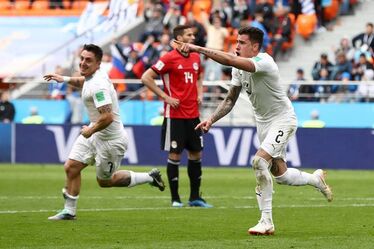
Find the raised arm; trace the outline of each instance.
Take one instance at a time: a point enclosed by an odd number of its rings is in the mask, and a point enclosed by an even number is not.
[[[99,111],[100,115],[98,119],[91,127],[85,126],[83,126],[81,130],[81,134],[86,138],[88,138],[94,134],[94,133],[102,130],[109,126],[113,121],[114,119],[112,111],[112,104],[107,104],[96,109]]]
[[[205,132],[208,132],[210,128],[213,124],[214,123],[226,115],[231,111],[237,100],[241,91],[242,86],[231,86],[225,98],[219,105],[211,116],[206,120],[198,124],[195,129],[202,129],[204,133]]]
[[[80,89],[84,86],[83,85],[85,79],[83,76],[77,77],[73,77],[58,75],[60,74],[50,73],[52,74],[47,74],[43,76],[44,80],[49,81],[53,80],[58,82],[60,83],[65,82],[71,85]]]
[[[179,41],[173,40],[172,46],[180,51],[187,52],[185,53],[192,52],[197,52],[203,54],[217,62],[224,65],[230,66],[249,72],[255,72],[255,67],[254,63],[247,58],[241,57],[234,54],[229,53],[213,49],[211,49],[191,44],[185,43]]]

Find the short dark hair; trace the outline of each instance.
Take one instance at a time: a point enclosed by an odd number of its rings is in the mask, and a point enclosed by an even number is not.
[[[264,34],[263,31],[258,28],[254,27],[243,27],[238,30],[239,35],[244,35],[242,34],[248,35],[249,39],[252,43],[259,43],[259,50],[261,49],[263,41]]]
[[[98,60],[97,61],[101,62],[102,60],[103,54],[103,50],[98,46],[94,44],[86,44],[84,45],[82,50],[85,50],[91,52],[96,56],[94,57]]]
[[[368,21],[367,26],[371,26],[369,27],[373,28],[373,23],[369,22]]]
[[[180,25],[176,26],[173,30],[173,35],[174,39],[177,39],[177,36],[181,35],[181,37],[184,33],[184,30],[191,28],[191,26],[189,25]]]

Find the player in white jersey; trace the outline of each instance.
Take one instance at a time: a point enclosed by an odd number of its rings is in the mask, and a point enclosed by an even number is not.
[[[295,113],[290,101],[281,86],[278,68],[272,57],[265,53],[260,53],[263,36],[263,31],[253,27],[243,27],[239,31],[236,48],[236,55],[175,41],[173,46],[184,52],[199,52],[222,64],[233,67],[231,85],[226,97],[208,119],[200,123],[196,128],[207,132],[215,122],[230,112],[235,104],[242,89],[245,90],[253,106],[256,120],[260,146],[254,157],[252,164],[257,181],[256,194],[261,216],[258,224],[248,230],[248,234],[261,235],[274,234],[275,229],[272,217],[272,202],[273,184],[270,172],[273,174],[277,183],[295,186],[310,185],[321,191],[328,201],[333,200],[331,188],[325,183],[325,172],[319,168],[312,174],[300,171],[294,168],[287,168],[286,161],[286,146],[291,137],[295,134],[297,127],[297,121]]]
[[[82,126],[81,134],[75,142],[64,167],[66,174],[66,184],[62,191],[65,202],[64,209],[55,215],[48,218],[50,220],[72,220],[76,219],[77,202],[79,195],[81,183],[81,172],[87,165],[94,164],[96,167],[97,183],[102,187],[130,187],[141,184],[149,183],[163,191],[165,187],[159,169],[153,169],[148,173],[138,173],[131,171],[119,170],[121,162],[127,149],[128,141],[121,119],[117,96],[116,92],[106,73],[99,69],[102,58],[103,52],[101,48],[93,44],[88,44],[83,47],[80,57],[80,73],[83,77],[69,77],[56,74],[48,74],[43,77],[46,81],[54,80],[58,82],[66,82],[78,88],[82,89],[82,98],[88,112],[90,124]]]

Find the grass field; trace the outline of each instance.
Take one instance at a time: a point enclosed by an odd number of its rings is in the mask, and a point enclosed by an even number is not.
[[[275,185],[273,209],[276,232],[274,236],[259,237],[247,235],[247,229],[258,221],[259,215],[254,194],[255,180],[251,169],[209,168],[204,169],[203,184],[203,197],[216,207],[211,209],[191,208],[170,209],[169,190],[162,192],[147,185],[131,188],[101,189],[96,185],[94,168],[90,167],[84,170],[82,189],[78,206],[78,219],[74,221],[48,221],[46,218],[62,207],[63,203],[60,191],[64,183],[64,174],[62,166],[38,165],[0,165],[0,248],[215,248],[290,248],[294,249],[303,248],[374,248],[374,171],[328,171],[328,183],[334,188],[335,200],[331,203],[327,203],[320,193],[309,187],[294,187]],[[188,197],[188,180],[185,168],[181,168],[180,193],[185,203]],[[137,171],[148,171],[150,167],[127,167]],[[165,168],[160,167],[165,177]]]

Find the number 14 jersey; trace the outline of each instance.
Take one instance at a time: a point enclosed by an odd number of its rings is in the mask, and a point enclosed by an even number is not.
[[[198,96],[198,80],[201,69],[201,65],[200,58],[198,53],[191,53],[186,57],[176,50],[172,50],[160,58],[152,67],[153,70],[160,75],[164,86],[164,92],[169,96],[180,100],[179,107],[175,109],[165,102],[164,106],[165,110],[164,116],[168,118],[172,118],[191,119],[199,117]]]

